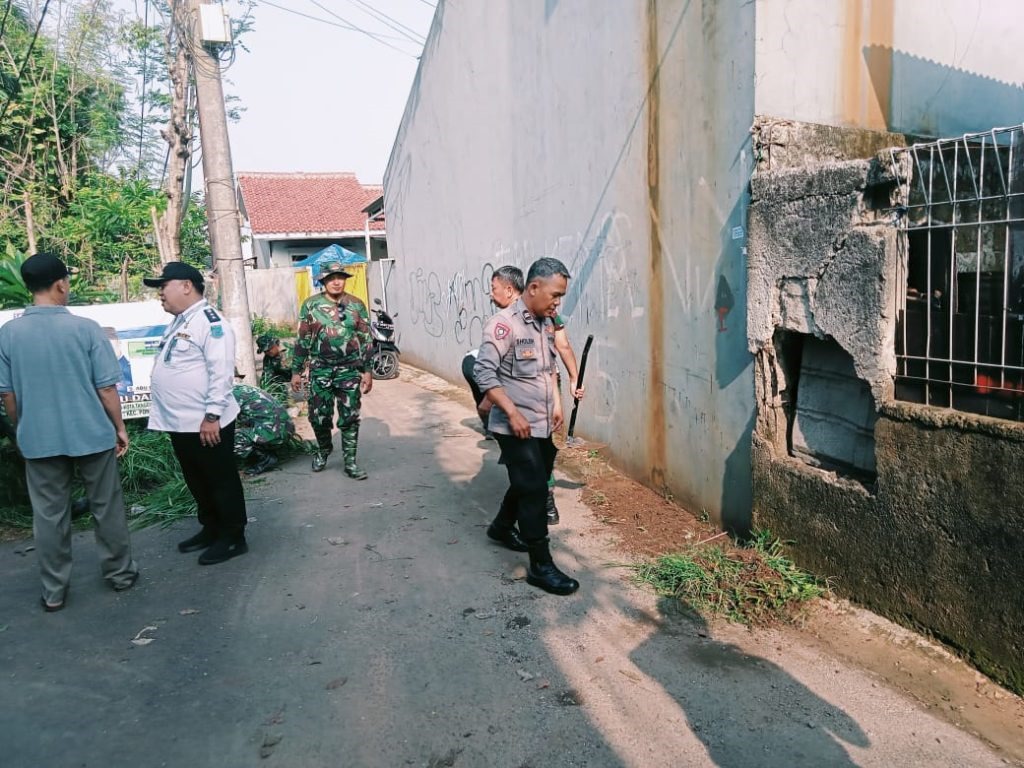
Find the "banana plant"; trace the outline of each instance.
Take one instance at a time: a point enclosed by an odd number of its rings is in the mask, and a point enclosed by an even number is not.
[[[20,308],[31,304],[32,298],[21,277],[20,268],[26,257],[17,251],[12,244],[8,242],[5,256],[0,258],[0,309]]]

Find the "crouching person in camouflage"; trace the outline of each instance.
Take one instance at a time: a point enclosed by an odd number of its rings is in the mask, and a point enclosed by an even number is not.
[[[365,479],[368,475],[356,463],[361,396],[371,391],[373,382],[370,369],[373,352],[368,313],[365,304],[358,298],[345,292],[346,280],[351,276],[340,262],[328,262],[322,266],[320,280],[325,292],[306,299],[300,311],[298,339],[295,345],[292,372],[292,389],[298,392],[307,360],[309,364],[309,420],[317,440],[317,450],[312,462],[313,472],[322,471],[333,448],[331,434],[336,400],[345,474],[357,480]]]
[[[248,385],[236,384],[233,389],[233,394],[240,407],[240,412],[237,418],[234,439],[234,452],[237,457],[248,461],[249,465],[244,473],[249,476],[256,476],[278,465],[276,450],[286,445],[296,430],[285,407],[263,390]]]

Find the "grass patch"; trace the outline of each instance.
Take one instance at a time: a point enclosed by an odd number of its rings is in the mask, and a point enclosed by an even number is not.
[[[798,619],[807,602],[827,593],[827,584],[795,566],[783,553],[783,543],[766,531],[759,531],[743,546],[695,545],[680,552],[666,555],[631,566],[638,581],[652,586],[659,595],[677,599],[702,615],[716,615],[747,625],[762,625]]]
[[[196,507],[186,487],[168,438],[165,434],[147,431],[143,422],[132,421],[127,424],[131,442],[128,452],[119,462],[122,487],[131,525],[135,529],[158,523],[168,524],[178,519],[193,515]],[[23,461],[8,441],[0,445],[0,525],[13,529],[22,530],[29,536],[32,528],[32,514],[25,483]],[[83,483],[76,473],[72,489],[72,499],[85,496]],[[91,516],[74,521],[76,529],[91,528]]]

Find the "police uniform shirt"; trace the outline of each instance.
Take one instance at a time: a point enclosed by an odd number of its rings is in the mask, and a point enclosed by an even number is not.
[[[198,433],[206,414],[219,415],[221,428],[231,424],[239,414],[239,407],[232,393],[235,364],[234,358],[235,344],[232,329],[204,299],[175,318],[164,333],[155,362],[151,380],[151,405],[148,429],[169,432]]]
[[[551,375],[555,370],[555,350],[544,328],[547,319],[535,317],[526,307],[520,298],[515,303],[491,317],[484,328],[483,339],[474,368],[474,378],[483,392],[501,386],[528,423],[533,437],[546,438],[551,436],[555,395],[555,387]],[[513,434],[507,416],[500,408],[491,408],[488,429],[496,434]]]

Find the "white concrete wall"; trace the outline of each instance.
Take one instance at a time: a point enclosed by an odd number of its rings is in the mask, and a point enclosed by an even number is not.
[[[399,280],[390,300],[399,311],[403,355],[455,381],[464,352],[479,343],[482,324],[491,311],[486,293],[492,269],[509,262],[524,268],[541,254],[562,258],[574,276],[566,302],[571,340],[579,352],[588,333],[596,335],[577,431],[606,444],[621,465],[654,487],[667,489],[690,508],[742,526],[750,507],[750,433],[753,417],[753,377],[746,343],[744,237],[746,186],[750,175],[749,130],[753,117],[754,5],[740,1],[628,0],[595,4],[586,0],[505,0],[478,4],[441,1],[385,179],[389,253],[396,260]]]
[[[946,137],[1024,122],[1024,70],[1020,58],[1020,38],[1024,25],[1024,3],[1019,0],[756,0],[756,113],[821,124],[888,130],[926,136]]]
[[[262,317],[275,322],[296,323],[298,318],[298,302],[295,275],[296,270],[290,267],[248,270],[245,274],[250,313],[253,317]]]

